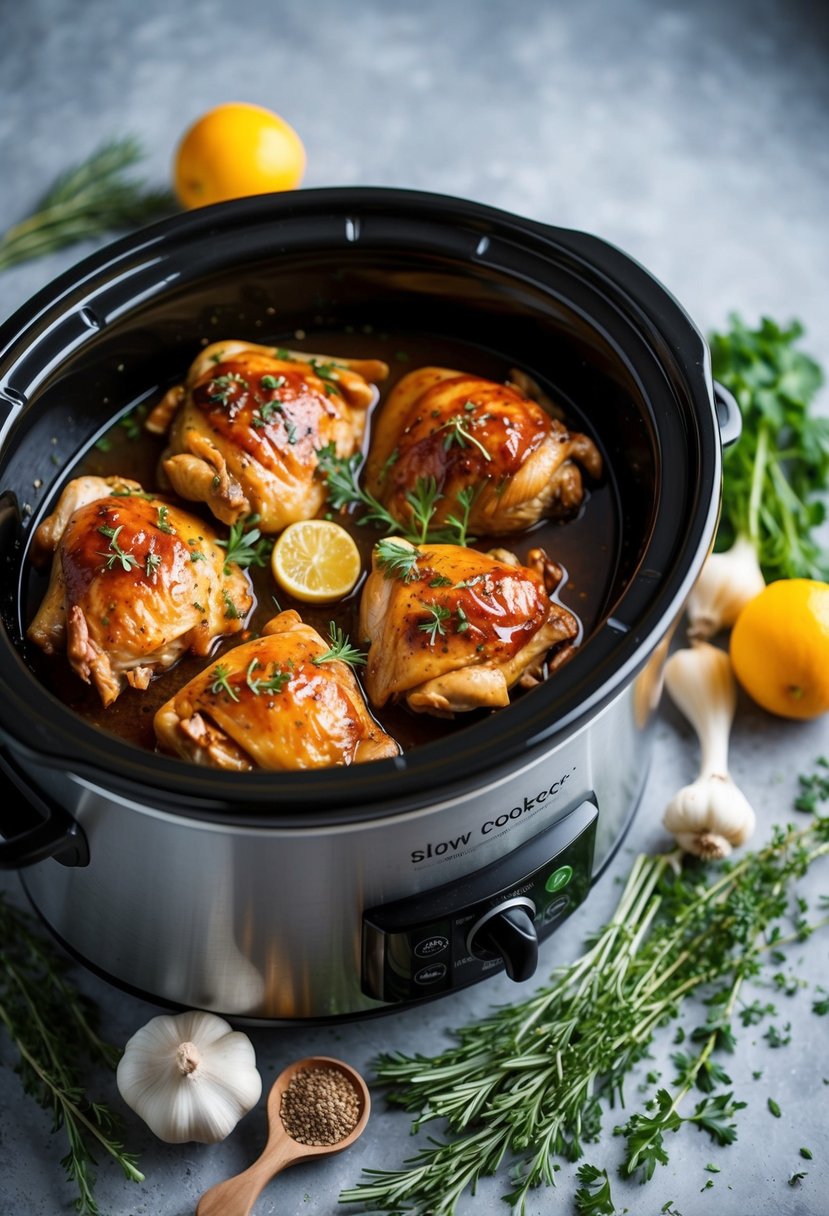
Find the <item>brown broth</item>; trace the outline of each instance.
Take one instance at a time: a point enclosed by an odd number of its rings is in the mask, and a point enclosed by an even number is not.
[[[555,597],[578,617],[586,640],[602,618],[616,569],[618,524],[612,481],[607,469],[601,483],[590,487],[578,517],[563,522],[545,521],[513,537],[479,537],[472,547],[484,550],[496,546],[510,549],[524,562],[530,548],[541,546],[567,573]],[[94,689],[80,681],[61,654],[50,660],[33,646],[27,646],[27,655],[40,678],[64,704],[91,723],[142,748],[156,750],[152,719],[157,709],[204,667],[206,660],[188,655],[153,681],[145,692],[127,687],[112,706],[104,710]],[[291,347],[334,355],[387,360],[391,374],[380,387],[379,410],[395,382],[410,370],[428,364],[455,368],[499,381],[508,378],[510,366],[489,352],[459,341],[420,335],[341,332],[289,339]],[[218,641],[209,661],[259,631],[278,609],[293,608],[325,638],[333,620],[356,642],[359,601],[364,575],[347,599],[330,605],[309,605],[295,600],[276,586],[269,567],[249,569],[256,600],[246,633]],[[70,475],[129,476],[150,490],[156,487],[158,460],[166,442],[130,425],[117,424],[106,435],[106,451],[94,446],[73,468]],[[396,705],[373,712],[383,727],[406,750],[465,727],[487,711],[459,714],[455,720],[437,719]],[[383,533],[372,527],[362,526],[351,516],[334,515],[356,540],[366,571],[374,543]],[[564,401],[565,416],[570,427],[586,430],[601,448],[601,437],[593,434],[585,411],[576,403]],[[32,573],[27,600],[28,618],[34,615],[47,586],[46,577]],[[195,514],[203,514],[221,531],[223,527],[195,503],[182,504]],[[273,344],[288,344],[283,334]]]

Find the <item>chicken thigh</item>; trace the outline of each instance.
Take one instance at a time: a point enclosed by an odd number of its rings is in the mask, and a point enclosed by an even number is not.
[[[214,638],[239,631],[253,602],[248,581],[237,565],[226,568],[226,554],[216,543],[216,532],[196,517],[143,490],[136,482],[114,477],[83,476],[68,483],[54,511],[38,528],[33,544],[33,561],[40,565],[53,553],[50,586],[26,636],[49,655],[65,649],[71,667],[82,680],[93,683],[105,707],[113,703],[126,685],[145,690],[152,676],[171,667],[188,649],[199,655],[206,655]]]
[[[267,622],[261,637],[232,648],[187,684],[156,713],[154,725],[160,748],[200,764],[234,770],[300,770],[343,765],[398,755],[398,745],[371,717],[350,666],[333,656],[333,649],[293,611],[288,609]]]
[[[509,534],[529,528],[543,516],[564,517],[576,511],[584,497],[582,468],[592,479],[601,476],[602,459],[595,445],[586,435],[571,431],[512,384],[501,384],[446,368],[424,367],[405,375],[394,388],[376,418],[366,469],[366,487],[403,526],[408,524],[413,511],[408,499],[419,481],[433,479],[441,496],[431,525],[438,528],[449,516],[462,514],[458,495],[472,497],[468,528],[484,535]]]
[[[325,502],[325,486],[315,476],[318,449],[332,445],[337,456],[348,457],[360,447],[368,408],[377,398],[375,383],[386,376],[389,368],[378,360],[347,360],[308,355],[236,341],[225,341],[206,347],[191,365],[185,384],[172,388],[150,414],[145,425],[152,433],[163,434],[169,428],[169,446],[162,458],[163,473],[181,498],[205,502],[214,515],[228,525],[255,512],[260,530],[273,535],[290,523],[314,517]]]
[[[372,556],[372,570],[363,589],[360,611],[360,638],[370,642],[365,681],[370,703],[378,708],[390,700],[403,700],[413,710],[443,717],[478,708],[496,708],[509,704],[509,690],[527,674],[533,683],[548,651],[555,647],[547,663],[552,670],[568,658],[581,631],[577,618],[550,597],[541,573],[518,564],[509,553],[495,557],[456,545],[432,544],[417,546],[395,537],[377,543]],[[546,557],[540,549],[539,572]]]

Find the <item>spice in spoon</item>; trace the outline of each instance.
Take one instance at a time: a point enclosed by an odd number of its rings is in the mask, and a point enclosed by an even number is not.
[[[299,1071],[293,1076],[282,1097],[280,1115],[283,1124],[289,1136],[299,1143],[318,1146],[337,1144],[352,1132],[359,1120],[361,1104],[359,1094],[346,1075],[334,1068],[322,1067],[310,1067]]]

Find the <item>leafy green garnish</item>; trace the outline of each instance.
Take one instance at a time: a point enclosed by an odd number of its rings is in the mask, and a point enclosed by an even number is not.
[[[224,664],[217,664],[213,671],[213,679],[210,685],[210,691],[215,695],[222,691],[226,693],[229,698],[235,702],[240,701],[238,696],[228,682],[229,672],[229,668]]]
[[[765,316],[757,329],[751,329],[736,315],[731,315],[729,332],[710,336],[714,377],[735,395],[743,416],[743,433],[735,445],[724,452],[722,514],[716,548],[728,549],[741,534],[753,543],[766,581],[797,577],[820,579],[829,578],[829,558],[812,535],[827,515],[823,496],[829,488],[829,418],[815,417],[810,408],[823,382],[823,371],[813,359],[795,347],[805,330],[796,320],[785,329]]]
[[[135,1155],[126,1153],[117,1138],[120,1121],[106,1105],[92,1100],[84,1090],[84,1072],[87,1065],[103,1065],[114,1072],[120,1053],[98,1036],[96,1008],[66,980],[67,964],[37,932],[29,915],[9,905],[0,893],[0,939],[4,943],[0,973],[0,1021],[18,1058],[13,1063],[26,1094],[52,1115],[53,1132],[64,1131],[69,1149],[61,1164],[78,1189],[74,1207],[81,1216],[101,1216],[94,1196],[95,1166],[102,1151],[110,1155],[122,1169],[128,1180],[141,1183],[145,1176],[138,1170]]]
[[[330,649],[321,655],[315,656],[310,660],[315,667],[334,660],[343,662],[353,667],[365,665],[367,657],[365,653],[352,646],[349,638],[335,622],[331,621],[329,625],[329,639],[331,643]]]
[[[258,658],[254,658],[249,665],[246,672],[246,682],[253,693],[258,696],[264,693],[279,693],[290,680],[291,674],[279,668],[275,663],[272,667],[271,674],[268,678],[255,678],[253,673],[260,665]]]
[[[404,582],[410,582],[416,580],[420,573],[418,567],[419,551],[410,545],[395,538],[379,540],[375,546],[375,553],[377,564],[382,570],[386,578],[396,578]]]
[[[678,871],[676,854],[637,857],[612,919],[592,939],[583,956],[556,969],[547,984],[525,1000],[500,1007],[453,1032],[454,1042],[435,1056],[384,1054],[374,1063],[378,1080],[388,1086],[388,1099],[413,1113],[413,1130],[438,1119],[448,1128],[440,1140],[433,1137],[399,1167],[367,1170],[363,1183],[340,1194],[341,1202],[360,1203],[365,1210],[414,1216],[454,1216],[461,1195],[509,1163],[512,1187],[506,1198],[518,1216],[526,1211],[529,1192],[541,1183],[553,1184],[558,1159],[579,1160],[586,1142],[598,1138],[605,1110],[623,1103],[625,1083],[660,1034],[669,1040],[690,996],[703,996],[710,1015],[681,1062],[680,1074],[673,1086],[660,1088],[644,1111],[634,1111],[617,1133],[624,1138],[622,1173],[648,1179],[667,1160],[673,1135],[693,1125],[723,1147],[737,1139],[736,1117],[744,1105],[729,1089],[708,1093],[687,1113],[682,1109],[693,1089],[724,1086],[726,1074],[706,1067],[713,1054],[735,1045],[733,1032],[742,986],[760,972],[772,941],[777,949],[800,940],[790,929],[787,913],[799,879],[829,854],[829,817],[816,817],[802,828],[775,829],[768,845],[702,874],[695,862]],[[583,1176],[582,1210],[602,1193],[602,1172],[593,1165]],[[829,920],[826,916],[809,928],[814,933]]]
[[[240,519],[230,526],[228,540],[217,540],[217,545],[227,550],[223,569],[224,575],[229,575],[233,564],[246,568],[253,565],[260,567],[266,567],[274,543],[271,538],[264,537],[255,525],[259,519],[259,515],[251,515]]]
[[[427,612],[427,619],[418,624],[418,629],[429,636],[430,645],[434,645],[437,636],[446,636],[446,625],[451,616],[451,608],[440,604],[424,605]]]
[[[109,552],[98,552],[97,556],[105,557],[105,566],[106,570],[112,570],[116,562],[120,562],[122,568],[126,573],[138,566],[138,559],[130,552],[126,552],[121,548],[118,537],[124,525],[114,528],[103,525],[97,528],[98,532],[109,539]]]
[[[585,1216],[613,1216],[616,1210],[612,1199],[609,1178],[605,1169],[600,1169],[588,1163],[584,1163],[578,1169],[577,1176],[582,1185],[576,1193],[574,1201],[577,1212]]]
[[[146,190],[141,183],[131,180],[127,173],[145,154],[136,138],[129,137],[107,143],[85,160],[59,177],[29,217],[8,230],[0,241],[0,269],[52,252],[78,242],[102,236],[114,230],[137,227],[176,210],[175,200],[167,190]]]

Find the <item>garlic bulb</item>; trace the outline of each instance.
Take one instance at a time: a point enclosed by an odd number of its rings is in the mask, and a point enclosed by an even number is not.
[[[234,1031],[225,1020],[211,1013],[194,1011],[175,1015],[161,1015],[152,1019],[128,1040],[115,1077],[121,1096],[159,1138],[169,1143],[199,1142],[214,1143],[224,1139],[260,1098],[263,1083],[255,1065],[255,1052],[247,1035]]]
[[[765,584],[754,545],[746,536],[740,536],[729,551],[709,555],[688,599],[687,610],[689,621],[688,636],[692,639],[709,639],[721,629],[733,625],[743,606],[763,590]]]
[[[667,806],[662,821],[684,850],[707,859],[726,857],[734,846],[744,844],[754,831],[755,812],[727,772],[729,734],[736,707],[737,690],[729,658],[725,652],[705,642],[694,642],[690,648],[677,651],[668,659],[665,669],[665,685],[671,697],[696,731],[701,749],[700,772],[696,780],[679,791]]]

